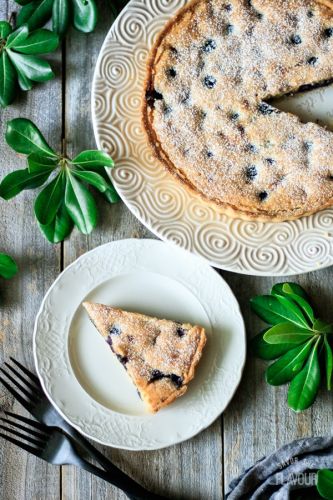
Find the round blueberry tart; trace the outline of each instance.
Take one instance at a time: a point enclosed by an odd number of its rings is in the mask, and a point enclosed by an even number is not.
[[[163,29],[152,48],[147,67],[142,110],[143,123],[147,138],[156,158],[185,186],[222,211],[232,216],[248,219],[279,221],[293,219],[316,212],[333,205],[333,133],[316,123],[303,123],[293,114],[279,111],[271,102],[272,98],[333,82],[333,0],[195,0],[188,3]]]

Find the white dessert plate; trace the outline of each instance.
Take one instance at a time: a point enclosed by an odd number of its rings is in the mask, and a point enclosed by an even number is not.
[[[240,381],[245,360],[246,348],[244,324],[237,301],[225,281],[201,258],[156,240],[137,240],[133,239],[109,243],[84,254],[61,274],[46,294],[37,317],[34,332],[34,354],[37,371],[46,394],[65,419],[86,436],[106,445],[133,450],[147,450],[163,448],[190,438],[211,424],[223,411],[231,399]],[[92,324],[81,304],[85,299],[169,319],[200,324],[206,328],[208,340],[194,380],[189,385],[187,393],[170,406],[153,415],[147,412],[126,372]]]
[[[297,274],[333,265],[333,208],[299,220],[281,223],[268,223],[245,221],[234,219],[222,214],[188,191],[154,160],[145,142],[140,123],[140,109],[147,54],[155,38],[165,23],[181,7],[186,4],[187,0],[131,0],[111,28],[102,47],[95,70],[92,98],[92,112],[95,136],[98,146],[109,152],[116,162],[117,168],[112,171],[112,179],[122,199],[137,218],[159,237],[202,256],[216,267],[244,274],[278,276]],[[302,94],[292,99],[285,99],[281,107],[294,112],[306,120],[319,121],[333,129],[333,86]]]

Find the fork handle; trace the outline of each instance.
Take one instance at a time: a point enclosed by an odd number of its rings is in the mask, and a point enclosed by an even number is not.
[[[122,471],[109,460],[75,429],[66,423],[64,421],[64,425],[61,425],[63,431],[68,435],[105,469],[105,471],[97,467],[82,459],[82,461],[79,465],[86,470],[100,477],[124,491],[131,500],[161,500],[163,497],[154,494],[150,492]]]
[[[125,493],[129,499],[134,500],[165,500],[164,497],[159,496],[152,493],[147,490],[137,483],[124,473],[114,466],[115,469],[120,472],[120,474],[116,473],[112,474],[108,471],[99,468],[91,464],[84,459],[76,457],[79,459],[74,464],[81,468],[117,487]]]

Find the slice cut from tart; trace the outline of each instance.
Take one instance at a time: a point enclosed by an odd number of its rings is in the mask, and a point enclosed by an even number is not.
[[[86,302],[82,304],[87,311],[91,320],[99,332],[105,339],[118,359],[122,363],[137,389],[141,398],[147,405],[151,412],[155,412],[171,403],[186,392],[188,383],[194,376],[196,367],[201,357],[206,341],[205,329],[196,325],[178,323],[173,321],[151,317],[142,314],[124,311],[107,305]]]

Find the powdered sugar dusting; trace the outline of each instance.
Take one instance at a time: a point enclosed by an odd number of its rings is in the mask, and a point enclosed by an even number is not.
[[[195,368],[200,359],[202,350],[206,341],[204,328],[151,317],[137,313],[128,312],[101,304],[84,303],[91,319],[98,330],[106,340],[113,352],[126,369],[136,386],[141,396],[154,412],[163,406],[170,403],[186,391],[188,382],[193,378]]]
[[[190,325],[180,324],[170,321],[147,317],[142,315],[123,312],[117,322],[121,331],[120,335],[113,336],[112,345],[115,353],[128,357],[131,365],[131,372],[136,372],[141,378],[145,378],[148,383],[152,376],[152,372],[157,369],[167,375],[174,373],[184,379],[192,361],[197,349],[200,338],[199,332]],[[181,328],[185,333],[180,336],[176,331]]]
[[[333,198],[333,142],[331,132],[312,123],[302,124],[296,117],[262,104],[269,98],[294,91],[304,84],[319,82],[333,77],[333,63],[331,55],[333,48],[333,15],[330,9],[317,1],[309,0],[231,0],[198,0],[167,29],[159,44],[147,91],[156,90],[162,97],[147,109],[155,148],[160,156],[168,165],[207,199],[232,206],[242,212],[279,218],[299,216],[331,203]]]

